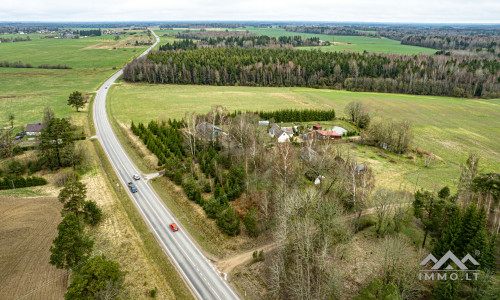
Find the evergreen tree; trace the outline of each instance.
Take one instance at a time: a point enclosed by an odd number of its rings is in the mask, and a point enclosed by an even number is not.
[[[254,207],[252,206],[246,214],[243,220],[243,225],[244,223],[245,227],[249,233],[249,235],[253,237],[257,237],[259,234],[258,226],[257,225],[257,213]]]
[[[90,225],[94,226],[98,224],[100,221],[102,217],[102,211],[95,201],[91,200],[92,201],[86,201],[83,209],[85,214],[85,222]]]
[[[83,108],[85,104],[85,101],[81,92],[80,91],[76,91],[71,94],[70,95],[68,99],[68,105],[74,107],[78,113],[79,108]]]
[[[438,230],[441,224],[444,211],[445,203],[444,201],[439,199],[435,199],[435,196],[431,192],[427,191],[417,191],[415,194],[415,199],[413,203],[414,211],[414,215],[421,220],[424,226],[425,233],[422,245],[423,249],[429,232],[433,232]]]
[[[461,211],[458,207],[454,206],[449,209],[448,214],[447,221],[442,231],[441,235],[436,244],[433,250],[434,257],[442,257],[446,252],[451,251],[454,253],[457,253],[460,246],[461,240],[461,225],[462,227]]]
[[[63,203],[63,210],[62,212],[63,216],[68,213],[71,212],[78,216],[83,216],[85,212],[84,213],[84,208],[87,190],[85,185],[81,182],[76,179],[72,179],[65,184],[63,189],[60,192],[58,198],[61,203]]]
[[[434,288],[433,292],[435,299],[440,300],[454,300],[458,298],[459,284],[458,280],[452,280],[448,278],[446,279],[448,280],[439,280],[436,287]]]
[[[229,204],[223,211],[218,214],[216,222],[219,227],[230,236],[235,236],[239,234],[240,232],[240,220],[238,216],[234,210]]]
[[[118,263],[106,259],[103,255],[99,255],[87,260],[83,266],[75,272],[73,279],[65,295],[65,300],[80,299],[115,299],[123,286],[124,274],[120,269]]]
[[[65,155],[74,143],[72,130],[71,129],[71,125],[65,118],[54,118],[49,121],[46,128],[42,130],[41,140],[39,145],[40,155],[51,168],[58,167],[69,166],[69,160],[65,159]]]
[[[68,269],[73,268],[77,268],[79,264],[89,257],[93,247],[93,242],[84,231],[84,226],[80,218],[73,213],[68,213],[58,226],[58,236],[54,239],[53,244],[50,249],[51,254],[50,259],[50,264],[54,265],[58,268],[63,268]]]

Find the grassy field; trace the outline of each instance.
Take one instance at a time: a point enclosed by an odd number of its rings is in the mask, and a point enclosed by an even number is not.
[[[295,36],[299,35],[304,38],[317,37],[324,41],[336,42],[336,45],[316,47],[301,47],[296,49],[310,50],[308,49],[320,49],[323,51],[344,51],[361,52],[365,51],[377,53],[383,53],[406,54],[410,55],[422,53],[423,54],[432,54],[437,51],[434,49],[407,45],[403,45],[398,41],[385,38],[377,38],[361,36],[336,36],[320,34],[309,34],[305,33],[289,32],[279,28],[248,28],[244,29],[227,29],[230,30],[247,30],[256,34],[265,35],[272,37],[287,36]],[[176,29],[172,30],[154,30],[161,37],[160,42],[162,44],[176,40],[172,37],[163,37],[164,34],[173,35],[187,29]],[[213,29],[217,31],[222,29]]]
[[[70,93],[76,90],[87,92],[94,91],[106,79],[119,68],[143,51],[147,46],[132,47],[135,40],[145,39],[144,34],[137,34],[133,36],[122,36],[117,42],[112,35],[79,39],[34,39],[28,42],[0,43],[0,61],[20,61],[37,66],[43,64],[59,64],[68,65],[74,69],[60,70],[46,69],[0,68],[0,75],[2,79],[0,85],[0,127],[7,126],[7,113],[14,113],[16,117],[15,126],[21,125],[41,119],[43,109],[48,106],[52,108],[58,116],[64,117],[71,116],[74,110],[67,106],[67,98]]]
[[[398,41],[385,38],[376,38],[361,36],[336,36],[320,34],[314,34],[290,32],[277,28],[248,28],[247,30],[258,34],[272,36],[270,37],[289,36],[295,36],[299,35],[304,38],[315,37],[319,37],[321,40],[339,43],[338,45],[315,47],[301,47],[298,49],[320,49],[323,51],[346,51],[361,52],[366,51],[368,52],[381,53],[408,54],[409,55],[421,53],[424,54],[432,54],[436,52],[436,50],[428,48],[407,45],[403,45]]]
[[[186,112],[194,111],[202,113],[207,112],[212,105],[221,104],[231,110],[272,110],[282,108],[334,108],[339,116],[343,115],[344,106],[350,101],[357,100],[369,105],[374,115],[398,120],[407,119],[413,123],[415,136],[414,147],[430,151],[438,157],[433,167],[425,168],[419,163],[405,157],[388,154],[365,146],[355,146],[353,150],[357,153],[360,159],[372,163],[379,175],[379,181],[396,187],[400,184],[415,185],[418,179],[418,185],[430,189],[434,189],[446,184],[453,188],[460,173],[460,164],[465,161],[469,152],[478,152],[481,156],[480,166],[485,171],[498,171],[500,167],[500,99],[482,100],[441,97],[392,94],[364,93],[303,88],[270,88],[163,85],[131,84],[123,83],[110,90],[110,105],[114,117],[123,123],[138,122],[147,122],[153,119],[182,118]]]

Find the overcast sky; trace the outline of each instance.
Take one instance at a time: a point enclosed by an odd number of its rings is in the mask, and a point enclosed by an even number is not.
[[[500,23],[500,0],[341,0],[77,0],[0,0],[0,21],[173,21],[227,20],[242,21],[256,20],[295,21],[367,22],[470,23]]]

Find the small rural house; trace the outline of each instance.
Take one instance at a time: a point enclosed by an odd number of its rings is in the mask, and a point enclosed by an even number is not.
[[[316,138],[319,140],[339,140],[341,139],[341,135],[333,131],[320,130],[316,130],[315,132],[316,134]]]
[[[46,124],[41,124],[43,123],[37,122],[39,123],[27,124],[25,131],[26,135],[31,136],[40,136],[42,132],[42,131],[46,126]]]
[[[313,125],[313,130],[322,130],[322,126],[318,124],[314,124],[316,125]]]
[[[203,121],[205,122],[201,122],[196,128],[198,133],[205,136],[206,137],[210,138],[214,138],[220,136],[222,132],[222,129],[210,123]]]
[[[274,136],[277,132],[281,130],[280,126],[276,124],[274,124],[269,130],[269,134],[272,136]]]
[[[286,142],[290,140],[290,136],[283,130],[280,130],[275,133],[275,137],[276,137],[279,143],[281,143]]]

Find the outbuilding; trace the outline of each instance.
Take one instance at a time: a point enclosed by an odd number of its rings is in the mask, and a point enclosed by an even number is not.
[[[319,140],[339,140],[341,139],[341,135],[333,131],[320,130],[316,130],[315,132],[316,134],[316,138]]]

